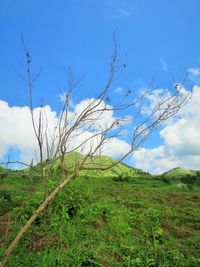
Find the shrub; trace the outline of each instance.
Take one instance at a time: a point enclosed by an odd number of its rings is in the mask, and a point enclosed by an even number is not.
[[[129,182],[129,177],[122,174],[117,177],[115,177],[114,176],[113,181],[118,182]]]
[[[0,214],[2,214],[6,212],[12,208],[13,204],[11,196],[9,192],[2,190],[0,190]]]

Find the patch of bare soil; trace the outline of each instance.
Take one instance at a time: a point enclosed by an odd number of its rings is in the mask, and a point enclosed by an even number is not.
[[[161,226],[167,230],[171,232],[177,236],[177,237],[182,238],[183,238],[183,239],[188,237],[190,236],[190,232],[187,230],[181,227],[176,226],[172,225],[170,221],[167,221],[163,222]]]
[[[6,235],[8,233],[9,227],[10,222],[9,217],[6,213],[5,215],[0,216],[0,237],[2,237]],[[3,239],[2,242],[3,244]]]
[[[0,190],[4,190],[15,189],[17,187],[15,186],[0,186]]]
[[[58,245],[58,238],[54,236],[46,235],[44,236],[39,238],[35,237],[32,245],[32,249],[33,251],[37,251],[41,250],[45,248],[48,248],[53,247]]]

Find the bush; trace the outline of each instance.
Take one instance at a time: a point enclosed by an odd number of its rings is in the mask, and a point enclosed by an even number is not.
[[[13,205],[13,203],[10,193],[9,193],[6,191],[0,190],[0,214],[3,214],[11,209]]]
[[[182,177],[181,177],[180,181],[181,179],[181,183],[182,182],[189,185],[193,185],[195,184],[200,185],[200,177],[197,175],[199,175],[198,173],[195,175],[189,175],[189,174]]]
[[[119,177],[115,177],[114,176],[113,181],[118,182],[129,182],[129,177],[127,176],[125,176],[121,174],[122,175],[117,176]]]
[[[169,178],[165,176],[161,176],[161,179],[164,183],[171,184],[170,178]]]

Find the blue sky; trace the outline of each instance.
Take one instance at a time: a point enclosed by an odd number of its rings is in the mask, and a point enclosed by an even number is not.
[[[200,41],[199,31],[200,25],[199,15],[200,5],[199,0],[150,0],[128,0],[83,0],[64,0],[45,0],[41,1],[35,0],[1,0],[0,17],[0,34],[1,38],[0,61],[0,99],[8,103],[10,107],[14,106],[23,107],[28,104],[28,96],[24,82],[17,76],[16,71],[23,72],[24,56],[20,39],[22,32],[26,43],[31,52],[34,72],[42,70],[39,80],[34,92],[34,100],[36,105],[42,101],[50,106],[55,111],[58,107],[58,101],[57,96],[66,88],[66,82],[64,69],[70,65],[76,77],[85,76],[79,87],[79,94],[76,100],[78,102],[87,97],[95,97],[104,86],[108,75],[110,60],[113,50],[112,36],[115,30],[119,56],[127,67],[113,87],[132,88],[136,91],[148,85],[154,76],[155,78],[154,86],[160,88],[166,88],[170,81],[172,72],[177,81],[181,81],[188,69],[197,70],[197,76],[193,75],[192,83],[198,85],[199,81],[200,51],[199,53]],[[162,145],[164,141],[158,130],[146,144],[145,148],[152,149]]]

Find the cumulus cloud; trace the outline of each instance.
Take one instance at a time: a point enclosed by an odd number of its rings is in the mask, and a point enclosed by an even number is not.
[[[87,125],[84,121],[84,124],[85,128],[90,127],[91,123],[93,128],[97,130],[102,130],[106,129],[112,125],[116,119],[114,116],[113,112],[112,107],[108,105],[103,101],[99,104],[99,99],[89,98],[91,99],[85,99],[76,105],[75,106],[73,110],[70,114],[70,119],[72,124],[75,121],[81,113],[89,107],[93,109],[93,110],[92,114],[86,119],[89,121]]]
[[[152,149],[148,149],[142,148],[138,151],[135,151],[133,155],[132,160],[133,163],[136,168],[140,168],[144,170],[148,171],[152,173],[162,173],[163,171],[171,169],[180,165],[180,161],[175,161],[173,156],[170,152],[166,150],[166,147],[162,145],[162,146],[157,147]]]
[[[87,131],[81,131],[79,132],[75,132],[74,134],[74,138],[72,137],[71,141],[68,145],[68,150],[70,150],[74,148],[74,147],[78,147],[77,148],[77,151],[83,154],[87,154],[95,150],[95,149],[101,141],[101,135],[97,135],[93,139],[94,133]],[[100,154],[110,156],[116,158],[118,158],[122,156],[127,153],[130,149],[130,145],[126,142],[115,137],[113,137],[109,139],[109,141],[104,143],[96,153],[96,154]],[[80,145],[79,144],[84,144],[79,147],[76,146]],[[85,142],[83,141],[88,140]]]
[[[35,157],[35,154],[38,150],[37,140],[34,134],[29,107],[10,106],[4,101],[0,100],[0,123],[1,127],[0,136],[0,161],[2,161],[10,149],[18,152],[19,156],[18,160],[28,163]],[[71,136],[69,144],[67,144],[68,150],[72,149],[89,138],[93,136],[94,132],[102,131],[102,130],[109,126],[119,118],[114,117],[113,110],[103,102],[99,105],[99,109],[107,107],[107,110],[103,112],[96,109],[89,119],[92,123],[92,131],[89,130],[90,124],[87,128],[87,123],[75,131]],[[101,152],[105,155],[117,157],[127,152],[130,147],[125,141],[112,137],[110,141],[104,144]],[[74,106],[74,108],[68,113],[69,127],[75,121],[84,109],[97,103],[95,99],[85,99]],[[48,133],[52,135],[55,134],[58,121],[58,114],[47,105],[43,109],[43,120],[48,122]],[[95,147],[101,140],[101,135],[97,135],[97,137],[89,139],[90,140],[80,147],[78,151],[86,154],[90,151],[91,147]],[[39,119],[41,108],[35,108],[33,111],[36,123]],[[129,121],[130,117],[126,119]]]
[[[200,122],[199,124],[200,112],[199,106],[200,100],[200,86],[194,86],[192,99],[182,108],[175,118],[168,121],[160,132],[160,137],[164,140],[164,145],[151,149],[142,149],[134,153],[132,160],[133,164],[138,167],[143,168],[152,172],[159,173],[166,171],[172,168],[180,166],[180,167],[192,169],[200,169]],[[151,101],[156,101],[153,97]]]
[[[126,154],[130,149],[131,148],[129,144],[123,140],[121,140],[117,138],[112,138],[109,142],[105,144],[103,150],[103,154],[113,157],[121,157],[121,156]]]
[[[19,107],[15,106],[11,107],[4,101],[0,100],[0,123],[1,127],[0,136],[0,158],[1,160],[10,148],[18,150],[20,154],[19,160],[23,161],[28,162],[33,158],[34,152],[37,148],[37,141],[33,131],[33,127],[31,121],[31,117],[29,107],[25,106],[26,107]],[[48,125],[49,129],[53,128],[56,122],[56,113],[52,111],[49,106],[45,106],[44,108],[47,119],[49,123]],[[36,108],[33,112],[37,122],[39,117],[40,108]]]

